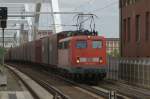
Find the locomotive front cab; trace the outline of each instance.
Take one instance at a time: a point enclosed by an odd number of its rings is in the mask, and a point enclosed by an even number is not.
[[[97,75],[99,75],[100,78],[104,78],[106,75],[106,49],[105,38],[104,38],[100,36],[75,36],[77,37],[73,37],[71,41],[71,52],[72,50],[71,54],[72,60],[71,64],[73,69],[72,69],[74,73],[81,74],[94,75],[92,74]]]
[[[104,38],[97,36],[77,36],[79,37],[74,37],[72,41],[72,59],[73,57],[72,64],[75,65],[77,67],[86,67],[93,68],[102,66],[106,65],[106,47]]]
[[[72,75],[79,75],[76,77],[80,76],[82,78],[93,78],[91,79],[104,78],[106,75],[106,49],[105,38],[104,38],[100,36],[75,36],[67,38],[66,38],[59,41],[59,48],[58,53],[59,59],[58,64],[59,62],[59,66]]]

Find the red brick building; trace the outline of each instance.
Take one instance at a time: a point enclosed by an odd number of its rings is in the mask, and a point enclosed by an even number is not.
[[[150,0],[120,0],[120,28],[121,48],[121,53],[122,57],[150,57]]]

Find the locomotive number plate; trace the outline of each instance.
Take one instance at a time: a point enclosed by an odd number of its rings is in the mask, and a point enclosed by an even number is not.
[[[92,62],[93,60],[93,58],[87,58],[87,62]]]

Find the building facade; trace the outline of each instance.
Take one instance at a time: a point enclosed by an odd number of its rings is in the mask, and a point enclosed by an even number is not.
[[[124,57],[150,57],[150,51],[149,53],[150,45],[150,0],[120,0],[120,28],[121,48],[121,56]]]
[[[49,36],[53,34],[53,31],[51,30],[38,30],[37,39],[39,39]]]
[[[106,45],[107,51],[107,55],[112,56],[117,56],[121,54],[119,54],[120,52],[119,53],[120,47],[120,42],[119,38],[106,38]]]

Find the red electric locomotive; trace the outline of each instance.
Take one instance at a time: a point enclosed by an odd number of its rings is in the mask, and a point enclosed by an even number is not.
[[[76,35],[78,36],[73,36],[64,38],[59,40],[58,57],[58,66],[68,73],[68,76],[72,76],[76,78],[86,78],[95,79],[99,78],[101,79],[105,77],[106,75],[106,46],[105,42],[106,42],[104,37],[95,35]]]
[[[68,77],[82,79],[87,78],[85,79],[90,78],[90,80],[96,79],[97,80],[104,78],[106,75],[106,49],[105,38],[101,36],[97,36],[95,32],[91,33],[92,32],[80,31],[65,31],[60,33],[49,36],[42,39],[30,42],[21,46],[15,48],[11,48],[9,51],[9,56],[11,56],[12,57],[7,57],[7,60],[20,61],[28,62],[32,63],[41,64],[47,66],[50,68],[57,69],[58,72],[63,74]]]

